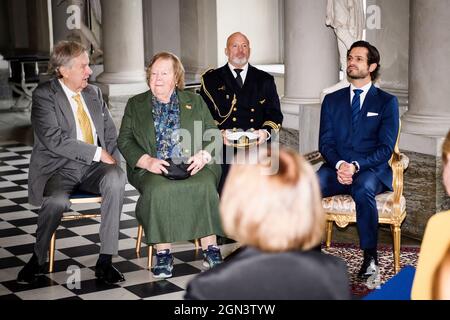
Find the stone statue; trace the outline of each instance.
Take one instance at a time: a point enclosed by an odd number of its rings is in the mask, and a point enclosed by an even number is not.
[[[88,47],[92,44],[93,50],[90,57],[91,61],[95,64],[100,62],[103,52],[101,48],[101,42],[93,31],[81,20],[79,29],[73,29],[71,34],[69,36],[69,40],[73,40],[81,42],[84,45]],[[100,29],[101,27],[101,7],[100,0],[89,0],[90,8],[93,15],[93,19],[92,24],[96,26]],[[67,1],[67,5],[75,5],[81,8],[85,8],[85,0],[61,0],[58,4],[58,6]]]
[[[340,67],[344,74],[344,79],[337,84],[324,90],[322,94],[322,99],[328,93],[332,92],[349,85],[346,77],[347,61],[347,51],[353,43],[363,38],[363,31],[365,24],[365,19],[363,5],[363,0],[327,0],[326,25],[333,27],[337,38],[340,62]]]

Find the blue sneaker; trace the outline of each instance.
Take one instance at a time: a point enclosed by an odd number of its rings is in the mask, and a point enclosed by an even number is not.
[[[153,268],[153,277],[156,278],[167,278],[172,277],[172,273],[173,265],[174,258],[170,252],[171,251],[167,249],[162,251],[157,252],[156,257],[156,264]]]
[[[223,262],[220,250],[217,246],[213,245],[209,245],[207,250],[203,251],[204,260],[203,261],[203,266],[207,268],[212,268],[219,264]]]

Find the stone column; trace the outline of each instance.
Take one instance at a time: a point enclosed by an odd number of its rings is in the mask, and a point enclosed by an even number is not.
[[[102,84],[145,84],[146,80],[145,72],[144,59],[143,25],[142,4],[142,0],[102,0],[102,30],[103,46],[104,72],[97,77],[97,81]],[[124,86],[117,86],[118,89]]]
[[[103,55],[104,71],[96,78],[97,84],[101,89],[103,94],[108,102],[112,117],[118,129],[120,127],[121,121],[126,103],[129,97],[148,90],[145,71],[144,60],[143,17],[143,13],[142,0],[101,0],[102,10],[102,25]]]
[[[371,0],[367,1],[366,26],[366,39],[379,49],[381,57],[381,75],[379,83],[380,87],[394,95],[399,99],[400,115],[404,114],[408,109],[408,75],[409,53],[409,0]]]
[[[285,27],[284,43],[285,81],[285,95],[282,100],[282,109],[284,116],[283,127],[288,130],[291,142],[299,134],[299,144],[298,149],[302,153],[317,149],[320,114],[320,95],[323,89],[339,81],[338,52],[336,38],[333,30],[325,25],[326,10],[327,0],[314,1],[306,0],[286,0],[284,9]],[[296,147],[290,143],[292,147]]]
[[[419,0],[411,0],[411,26],[410,78],[410,103],[409,110],[403,118],[403,130],[408,133],[440,137],[444,136],[450,127],[450,91],[445,87],[448,82],[448,74],[450,74],[450,33],[450,13],[448,0],[437,0],[433,1]]]
[[[410,33],[409,110],[402,118],[402,134],[400,140],[400,147],[411,159],[410,166],[405,174],[405,196],[407,200],[407,216],[405,224],[407,232],[416,235],[419,239],[422,235],[428,218],[436,212],[450,208],[450,200],[442,187],[442,165],[440,157],[443,138],[450,128],[450,92],[448,88],[448,75],[450,71],[450,36],[447,32],[450,28],[450,12],[448,8],[449,0],[411,0],[410,9]]]

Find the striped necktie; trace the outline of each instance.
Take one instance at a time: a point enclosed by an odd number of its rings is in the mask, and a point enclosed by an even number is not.
[[[356,126],[358,122],[360,115],[361,111],[360,96],[363,91],[364,90],[358,89],[354,89],[353,92],[354,92],[354,96],[352,100],[352,106],[351,104],[352,110],[352,127],[353,131],[356,131]]]
[[[88,116],[83,107],[81,100],[80,94],[77,94],[72,97],[76,102],[78,107],[77,110],[77,117],[80,128],[82,132],[84,142],[91,144],[94,144],[94,140],[93,137],[91,124]]]

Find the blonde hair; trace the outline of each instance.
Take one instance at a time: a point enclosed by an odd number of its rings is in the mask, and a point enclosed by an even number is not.
[[[260,161],[258,164],[233,165],[228,176],[221,199],[220,209],[223,226],[227,235],[245,245],[250,245],[264,251],[273,252],[278,252],[290,250],[307,250],[319,244],[323,234],[325,219],[321,203],[321,195],[315,172],[309,163],[301,156],[292,150],[280,150],[279,154],[268,154],[269,163],[279,158],[279,169],[277,173],[272,175],[262,174],[267,169],[267,165]]]
[[[80,55],[88,50],[81,43],[74,41],[64,41],[59,42],[55,45],[49,61],[49,73],[56,75],[59,79],[63,77],[59,69],[63,66],[67,67],[70,66],[72,60]]]
[[[442,158],[444,165],[447,165],[448,159],[448,158],[450,155],[450,131],[449,131],[444,141],[442,148]]]
[[[155,62],[160,59],[168,60],[172,60],[175,76],[176,84],[179,89],[183,91],[185,84],[185,71],[183,66],[179,58],[174,54],[170,52],[163,51],[158,53],[153,56],[146,70],[147,81],[148,85],[150,83],[151,69]]]

